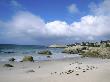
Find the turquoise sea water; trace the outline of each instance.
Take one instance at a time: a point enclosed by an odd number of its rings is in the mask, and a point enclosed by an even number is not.
[[[24,56],[31,56],[29,55],[33,56],[35,61],[50,60],[54,60],[67,58],[78,57],[80,56],[77,54],[70,54],[72,55],[68,54],[61,53],[63,49],[55,48],[46,48],[45,46],[31,45],[0,45],[0,61],[8,61],[8,59],[13,57],[17,60],[15,61],[21,61]],[[43,50],[49,50],[53,53],[49,59],[48,57],[44,55],[38,54],[39,53],[37,52]]]

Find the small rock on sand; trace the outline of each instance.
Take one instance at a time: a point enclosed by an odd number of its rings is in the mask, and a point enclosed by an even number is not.
[[[87,71],[82,71],[85,72]]]
[[[2,66],[7,67],[15,67],[13,65],[9,64],[5,64]]]
[[[42,68],[40,66],[37,68]]]
[[[36,72],[32,69],[26,71],[27,73],[32,72]]]
[[[80,74],[75,74],[78,75]]]

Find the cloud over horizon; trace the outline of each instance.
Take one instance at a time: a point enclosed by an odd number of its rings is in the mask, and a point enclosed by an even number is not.
[[[110,8],[110,0],[104,0],[104,1],[97,5],[94,3],[90,5],[89,4],[90,10],[91,13],[92,11],[92,14],[81,17],[80,21],[77,22],[73,21],[73,23],[69,24],[65,21],[55,20],[56,21],[47,22],[46,24],[45,20],[38,16],[28,11],[19,11],[13,16],[11,20],[3,22],[1,19],[0,24],[0,30],[1,28],[0,35],[0,41],[5,43],[10,42],[10,43],[27,44],[46,44],[44,43],[51,44],[46,41],[50,41],[54,40],[53,43],[57,42],[61,42],[67,43],[64,41],[71,39],[75,41],[82,40],[97,40],[97,38],[100,39],[109,39],[110,31]],[[72,9],[71,7],[70,11],[73,12],[80,11],[76,8],[77,7],[72,5]],[[75,8],[75,11],[74,10]]]

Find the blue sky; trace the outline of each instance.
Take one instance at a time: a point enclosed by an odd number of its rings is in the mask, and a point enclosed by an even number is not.
[[[110,9],[109,3],[110,5],[110,0],[0,0],[0,43],[4,43],[23,44],[45,44],[70,43],[90,40],[91,41],[99,40],[103,39],[104,40],[109,39],[110,31],[109,25],[110,25],[109,19],[110,15]]]
[[[76,20],[80,20],[78,19],[83,16],[88,14],[89,13],[89,9],[88,6],[91,2],[91,1],[95,3],[99,3],[102,1],[100,0],[0,0],[0,12],[1,10],[0,16],[1,20],[10,20],[10,19],[16,12],[21,10],[28,11],[34,13],[34,14],[39,16],[43,18],[46,22],[51,21],[57,20],[68,21],[66,22],[70,23]],[[69,13],[67,7],[72,4],[76,4],[81,13],[73,14]],[[13,5],[15,4],[11,2],[15,1],[15,2],[20,5],[16,6],[18,5]]]

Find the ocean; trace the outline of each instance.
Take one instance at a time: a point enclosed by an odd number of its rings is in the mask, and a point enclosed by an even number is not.
[[[64,50],[61,48],[48,48],[44,46],[38,45],[21,45],[7,44],[0,44],[0,61],[8,61],[10,57],[11,59],[12,57],[16,59],[16,61],[21,61],[22,60],[24,56],[33,56],[34,60],[37,61],[54,60],[62,59],[76,57],[80,56],[77,54],[70,54],[60,53]],[[49,59],[46,55],[38,54],[38,51],[42,51],[43,50],[50,50],[52,53],[51,57]]]

